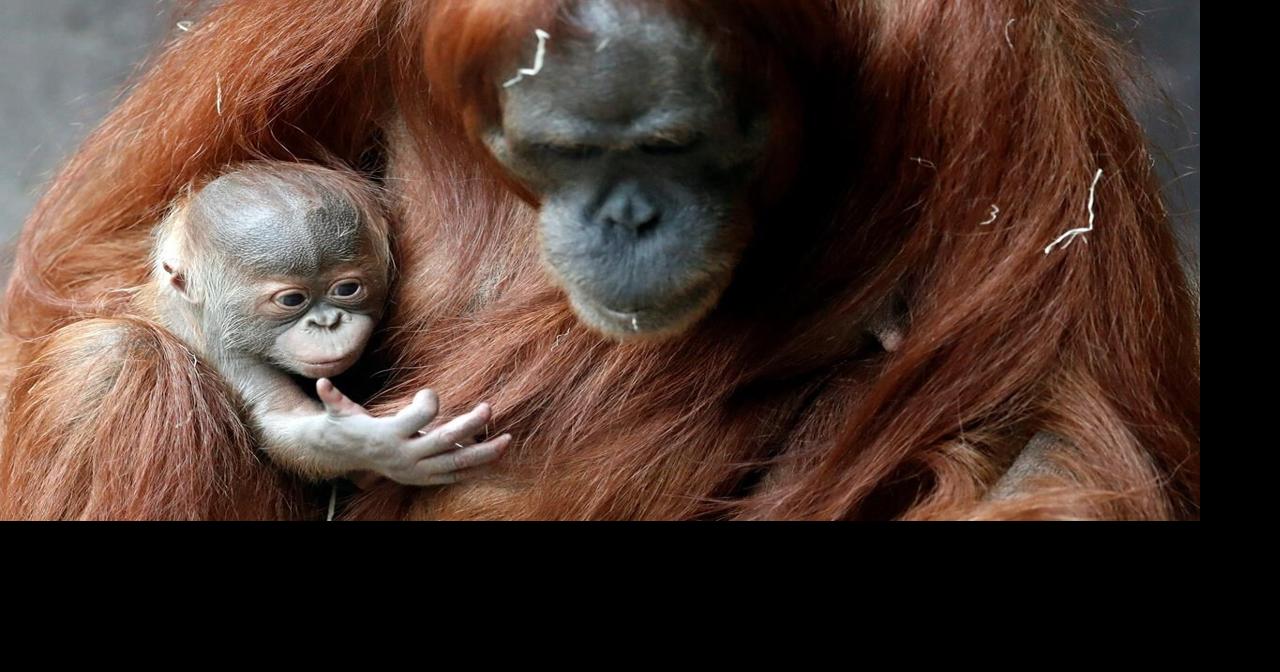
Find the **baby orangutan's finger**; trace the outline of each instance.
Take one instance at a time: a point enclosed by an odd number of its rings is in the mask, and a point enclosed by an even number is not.
[[[485,465],[497,459],[511,442],[512,438],[511,434],[505,434],[483,443],[458,449],[421,460],[415,467],[415,471],[421,482],[426,482],[436,477]]]
[[[438,411],[439,403],[436,393],[431,390],[422,390],[416,394],[411,404],[400,411],[392,418],[398,433],[402,436],[408,437],[412,436],[435,418]]]
[[[333,415],[353,415],[366,413],[364,408],[350,399],[344,394],[327,378],[321,378],[316,381],[316,391],[326,411]]]
[[[468,413],[457,417],[412,441],[408,448],[409,454],[420,459],[466,447],[475,443],[475,436],[481,433],[492,417],[491,407],[486,403],[481,403]]]

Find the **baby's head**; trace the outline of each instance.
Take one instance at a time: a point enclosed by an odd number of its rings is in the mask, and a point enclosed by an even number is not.
[[[390,277],[390,255],[387,227],[374,187],[354,174],[303,164],[262,162],[241,165],[196,189],[178,203],[161,228],[156,250],[156,275],[166,289],[197,309],[205,335],[218,338],[228,353],[258,356],[288,371],[316,379],[342,373],[358,360],[383,310]]]

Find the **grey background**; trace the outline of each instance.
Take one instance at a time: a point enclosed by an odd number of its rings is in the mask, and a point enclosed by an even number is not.
[[[163,0],[0,0],[0,246],[0,278],[4,273],[9,254],[8,245],[52,173],[108,110],[137,65],[168,32],[175,30],[170,2]],[[1162,151],[1161,169],[1172,214],[1198,276],[1200,205],[1200,2],[1196,0],[1132,0],[1131,23],[1118,27],[1134,36],[1156,89],[1167,93],[1134,103],[1156,147]]]

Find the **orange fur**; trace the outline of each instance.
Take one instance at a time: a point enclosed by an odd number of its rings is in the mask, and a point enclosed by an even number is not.
[[[691,333],[665,344],[610,343],[577,325],[538,262],[533,210],[484,156],[472,135],[486,109],[484,68],[527,45],[517,37],[559,20],[551,1],[227,0],[180,38],[66,168],[26,225],[8,294],[5,328],[14,338],[39,339],[71,320],[129,310],[111,291],[137,284],[145,270],[146,235],[160,210],[192,177],[248,157],[320,159],[326,152],[354,165],[372,146],[386,148],[400,280],[383,350],[395,374],[383,408],[399,407],[420,386],[439,390],[447,413],[490,399],[500,415],[492,429],[516,434],[508,470],[496,481],[435,491],[383,486],[366,494],[351,517],[672,518],[1166,518],[1199,517],[1199,329],[1138,127],[1123,105],[1124,56],[1082,1],[915,3],[661,0],[702,20],[725,19],[720,55],[762,54],[760,80],[793,88],[778,97],[798,121],[776,137],[774,178],[799,165],[798,179],[759,191],[757,243],[720,308]],[[1035,430],[1050,430],[1071,444],[1053,459],[1071,479],[1030,479],[1019,496],[992,501],[984,497]],[[854,334],[889,292],[903,292],[912,321],[897,352],[869,355]],[[1082,225],[1092,174],[1101,167],[1097,228],[1083,241],[1045,256],[1042,249],[1064,231]],[[7,423],[4,456],[9,469],[26,469],[34,458],[13,448],[31,429]],[[36,402],[65,410],[69,392],[50,388]],[[214,109],[214,76],[223,87],[222,115]],[[73,480],[45,484],[71,499]],[[811,24],[802,50],[793,27]],[[983,226],[993,202],[1001,217]]]
[[[4,450],[0,455],[0,519],[177,520],[204,519],[284,519],[302,516],[297,487],[261,462],[228,391],[216,372],[196,360],[186,346],[161,328],[136,318],[86,320],[73,323],[30,345],[22,357],[27,364],[15,376],[4,421]]]

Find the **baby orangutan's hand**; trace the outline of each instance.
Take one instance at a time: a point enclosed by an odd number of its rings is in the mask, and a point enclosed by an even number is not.
[[[469,412],[427,432],[421,430],[436,418],[438,407],[437,395],[429,389],[418,392],[411,403],[393,416],[378,418],[340,392],[327,378],[320,378],[316,388],[334,432],[330,450],[343,452],[354,464],[352,471],[371,471],[402,484],[422,486],[452,484],[480,474],[479,468],[497,459],[513,438],[508,433],[478,444],[475,439],[490,420],[492,412],[489,404],[481,403]]]

